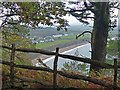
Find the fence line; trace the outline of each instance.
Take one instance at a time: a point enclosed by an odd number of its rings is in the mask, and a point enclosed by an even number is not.
[[[93,64],[97,66],[102,68],[113,69],[114,67],[114,65],[111,65],[106,63],[102,63],[96,60],[92,60],[88,58],[83,58],[70,55],[60,54],[57,55],[60,57],[70,59],[74,61],[79,61],[90,64]],[[28,52],[35,53],[39,53],[47,55],[56,55],[56,52],[53,52],[41,49],[30,49],[22,48],[18,48],[20,49],[15,49],[15,51]],[[11,50],[12,50],[12,48],[7,46],[0,45],[0,47],[5,48]],[[117,65],[118,68],[120,68],[120,65]]]
[[[56,72],[62,76],[66,77],[67,78],[75,79],[79,79],[87,81],[100,85],[110,88],[116,87],[115,86],[109,83],[106,83],[106,81],[104,81],[97,79],[86,76],[81,75],[77,74],[72,74],[74,73],[71,74],[66,72],[60,71],[58,71]],[[14,67],[19,68],[27,69],[32,70],[37,70],[46,71],[52,73],[54,73],[54,70],[48,68],[40,67],[31,66],[25,65],[18,65],[14,64]],[[4,61],[0,62],[1,63],[7,65],[11,66],[10,65],[10,62],[6,61]],[[117,86],[116,88],[120,89],[120,87]]]
[[[9,72],[13,74],[10,74],[11,78],[11,80],[15,80],[11,77],[14,77],[14,67],[27,69],[34,70],[40,70],[50,72],[52,72],[54,76],[53,77],[53,87],[54,89],[57,88],[57,73],[65,77],[75,79],[80,79],[91,82],[96,84],[101,85],[105,87],[117,89],[119,88],[120,90],[120,87],[117,86],[117,68],[119,68],[120,66],[118,65],[117,64],[117,60],[115,61],[114,59],[114,65],[107,64],[105,63],[101,63],[97,61],[89,59],[90,58],[83,58],[70,55],[61,54],[57,53],[59,52],[59,50],[57,47],[56,52],[51,52],[46,50],[40,49],[30,49],[22,48],[16,49],[14,45],[12,45],[12,47],[5,46],[1,45],[0,47],[5,48],[11,50],[12,50],[11,53],[11,62],[3,61],[0,62],[1,63],[7,65],[9,65],[11,69],[11,72]],[[114,69],[114,83],[112,84],[107,83],[104,81],[93,78],[86,76],[75,74],[69,74],[65,72],[61,71],[57,71],[57,65],[58,57],[66,58],[69,59],[77,61],[81,61],[82,62],[91,64],[96,65],[100,67],[110,69]],[[23,65],[17,65],[14,63],[15,51],[28,52],[39,53],[47,55],[55,55],[54,64],[54,66],[53,70],[48,68],[40,67],[31,66]]]
[[[55,52],[53,52],[41,49],[32,49],[28,48],[30,49],[26,48],[17,48],[19,49],[15,48],[15,51],[25,52],[38,53],[44,54],[47,55],[55,55]],[[12,50],[12,48],[7,46],[1,45],[0,46],[0,47],[5,48],[11,50]]]
[[[104,63],[94,60],[87,58],[78,57],[70,55],[59,54],[60,57],[70,59],[76,61],[85,62],[83,63],[93,64],[99,67],[104,68],[110,69],[114,68],[114,65],[109,65],[111,64]]]

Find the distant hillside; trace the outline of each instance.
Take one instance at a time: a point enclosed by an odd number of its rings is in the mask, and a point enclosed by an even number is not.
[[[30,34],[31,38],[33,36],[39,37],[43,37],[50,36],[58,34],[66,34],[64,33],[71,34],[77,34],[82,32],[86,30],[91,30],[91,28],[87,26],[77,25],[73,25],[75,26],[69,26],[67,31],[63,30],[57,31],[57,29],[52,27],[38,28],[34,30],[32,29],[30,29]]]
[[[67,32],[62,30],[58,31],[57,32],[56,28],[48,27],[46,28],[38,28],[34,30],[30,30],[30,35],[32,36],[36,36],[43,37],[50,36],[58,34],[69,33]]]
[[[87,25],[73,25],[69,27],[69,30],[74,31],[83,31],[88,30],[86,31],[92,30],[92,27],[91,27]]]

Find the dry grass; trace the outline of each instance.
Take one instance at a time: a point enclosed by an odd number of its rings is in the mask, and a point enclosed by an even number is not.
[[[58,81],[58,86],[65,88],[73,87],[76,88],[98,88],[102,90],[103,89],[105,88],[103,87],[99,85],[98,85],[88,82],[81,80],[77,80],[66,78],[60,75],[57,76],[58,80],[57,83]],[[34,79],[40,81],[44,81],[52,85],[53,79],[53,74],[51,73],[46,72],[42,71],[29,70],[21,69],[15,69],[16,73],[15,75],[17,76],[21,76]],[[3,73],[2,81],[3,79],[3,87],[9,86],[9,82],[6,81],[9,81],[9,77],[4,75],[10,74],[9,73],[9,67],[7,66],[3,66],[2,73],[3,71],[2,75]],[[25,82],[27,83],[24,83],[25,84],[27,85],[24,87],[29,88],[44,88],[42,87],[46,88],[47,87],[40,84],[36,83]],[[105,81],[111,83],[113,79],[112,77],[101,76],[99,77],[95,77],[97,78]],[[24,84],[22,83],[23,84],[18,84],[18,86],[23,87],[22,85]],[[118,82],[119,86],[120,84],[120,79]],[[71,72],[69,73],[73,73],[75,72]],[[79,74],[81,73],[76,73]],[[19,83],[19,80],[18,81]]]

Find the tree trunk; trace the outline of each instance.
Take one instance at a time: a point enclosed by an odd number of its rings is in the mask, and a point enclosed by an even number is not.
[[[118,65],[120,65],[120,22],[118,21],[118,61]],[[118,77],[120,80],[120,68],[118,68]],[[118,16],[120,16],[120,10],[118,10]],[[118,17],[118,19],[119,21],[120,19],[120,17]],[[120,6],[119,7],[120,9]]]
[[[91,59],[96,60],[102,62],[104,62],[106,57],[106,51],[107,39],[108,35],[109,23],[109,2],[96,2],[95,5],[95,17],[93,31],[92,38],[92,42],[91,49],[92,47]],[[97,72],[100,68],[96,66],[91,65],[91,70],[94,69],[92,70],[97,70]]]

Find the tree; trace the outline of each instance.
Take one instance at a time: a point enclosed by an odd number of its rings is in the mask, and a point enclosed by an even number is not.
[[[92,41],[92,46],[93,44],[92,49],[92,53],[91,58],[94,60],[98,60],[102,62],[104,62],[106,58],[106,50],[107,40],[109,28],[109,22],[110,18],[109,13],[109,2],[99,2],[97,3],[96,3],[95,7],[94,11],[95,9],[94,24],[93,30],[92,34],[93,32]],[[90,67],[93,69],[99,70],[98,69],[100,68],[98,67],[97,67],[93,65],[93,66]]]
[[[94,23],[92,32],[86,31],[81,34],[77,36],[77,38],[85,33],[90,33],[91,35],[91,49],[92,47],[91,58],[92,60],[96,60],[102,62],[104,62],[106,58],[106,48],[107,42],[108,32],[110,29],[110,27],[113,28],[117,25],[115,25],[116,23],[116,19],[113,23],[110,19],[110,13],[113,12],[115,12],[110,8],[118,8],[119,4],[116,2],[113,3],[112,1],[111,3],[109,2],[83,2],[83,5],[81,7],[73,9],[70,8],[69,12],[74,16],[80,21],[84,23],[88,24],[88,18],[90,18],[94,20]],[[91,69],[97,70],[97,72],[100,68],[94,65],[91,65]],[[80,2],[69,2],[73,4],[75,4],[82,3]],[[91,17],[91,13],[95,15],[93,15]],[[89,1],[91,0],[87,0]]]
[[[26,37],[28,34],[29,30],[23,25],[22,25],[16,24],[18,25],[8,25],[8,26],[1,29],[1,33],[0,34],[2,34],[2,44],[6,46],[11,46],[11,44],[15,44],[15,48],[35,48],[35,46],[29,38],[26,38]],[[32,63],[28,54],[27,53],[19,52],[16,51],[15,56],[15,63],[18,64],[27,64],[32,65]],[[2,49],[2,59],[5,60],[9,60],[10,56],[10,50],[4,49]]]
[[[59,31],[62,27],[63,28],[66,30],[66,26],[68,25],[66,20],[61,17],[65,15],[68,13],[69,13],[75,17],[81,22],[87,24],[88,24],[88,20],[90,19],[94,20],[94,23],[92,32],[87,31],[82,34],[87,33],[89,32],[91,35],[91,46],[92,50],[91,59],[101,61],[99,62],[103,62],[105,61],[106,53],[106,48],[109,26],[111,27],[115,27],[116,21],[115,22],[111,22],[110,17],[110,13],[114,11],[110,8],[118,8],[119,4],[116,2],[93,2],[90,0],[85,0],[83,1],[71,2],[73,1],[68,2],[69,4],[73,4],[77,6],[72,8],[68,7],[65,7],[65,2],[49,2],[41,1],[39,4],[38,2],[32,3],[28,2],[24,3],[1,3],[2,9],[1,13],[2,13],[0,17],[3,18],[2,27],[8,24],[15,24],[19,22],[27,25],[34,26],[34,27],[38,25],[39,25],[39,23],[46,25],[51,25],[58,24],[57,28],[58,28]],[[101,69],[96,66],[91,66],[91,69],[97,70]],[[13,16],[18,18],[17,21],[18,22],[12,22],[10,21],[14,20]],[[83,35],[81,34],[76,37]],[[113,15],[112,17],[114,17]],[[7,11],[4,11],[5,10]]]
[[[66,12],[64,12],[64,4],[61,2],[46,2],[41,0],[41,2],[1,2],[0,5],[1,9],[0,13],[1,13],[0,17],[2,21],[1,27],[3,27],[7,25],[8,24],[13,24],[11,25],[15,24],[20,23],[27,25],[27,26],[36,27],[40,24],[52,26],[53,24],[55,24],[53,25],[58,24],[57,27],[58,25],[57,29],[60,30],[61,28],[66,29],[65,26],[67,25],[67,21],[62,18],[62,16],[66,15]]]
[[[40,24],[52,26],[53,24],[57,24],[58,22],[57,29],[60,30],[62,28],[66,30],[65,26],[67,25],[67,21],[61,18],[59,18],[67,13],[63,11],[63,4],[60,2],[57,3],[55,2],[51,4],[51,2],[40,1],[42,2],[38,3],[40,2],[0,2],[0,23],[2,20],[2,24],[0,24],[0,28],[2,33],[2,44],[11,46],[11,44],[15,43],[17,48],[25,47],[28,48],[33,48],[34,46],[31,42],[31,40],[26,38],[26,34],[27,35],[29,31],[28,30],[29,27],[36,27]],[[24,53],[16,52],[17,55],[16,56],[17,63],[22,64],[24,60],[28,60],[27,64],[30,61],[26,54]],[[10,57],[9,52],[7,50],[3,50],[3,52],[4,56],[2,58],[6,60],[7,59]],[[22,61],[22,63],[17,61]],[[24,58],[21,58],[22,57]],[[25,65],[25,62],[24,63]]]

